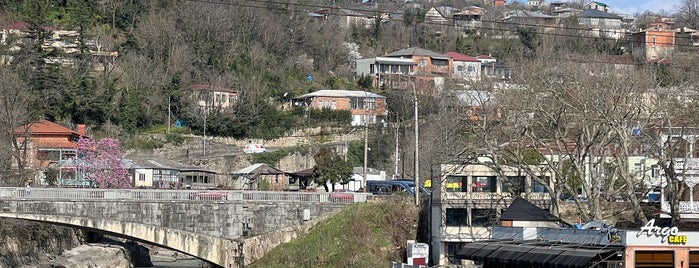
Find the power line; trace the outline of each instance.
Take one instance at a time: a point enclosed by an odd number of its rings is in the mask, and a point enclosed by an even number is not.
[[[543,35],[591,39],[618,42],[625,39],[618,39],[602,36],[591,36],[581,35],[585,32],[595,33],[606,32],[615,32],[615,30],[607,29],[602,29],[596,30],[553,25],[549,26],[544,25],[521,23],[513,22],[481,20],[481,23],[485,23],[502,24],[506,26],[517,26],[533,28],[554,29],[572,30],[581,32],[580,35],[576,34],[555,33],[545,32],[537,32],[538,35]],[[300,12],[309,12],[309,10],[292,9],[288,8],[253,5],[247,5],[239,3],[204,0],[188,0],[186,1],[213,4],[219,4],[233,6],[257,8],[272,10]],[[294,6],[321,9],[325,8],[330,9],[334,9],[338,7],[322,5],[280,2],[267,0],[245,0],[249,2],[268,4],[276,4],[286,6]],[[406,15],[406,13],[396,12],[384,12],[376,10],[361,9],[355,8],[343,8],[341,9],[362,13],[388,13],[402,15]],[[635,43],[641,43],[659,45],[670,45],[682,47],[697,47],[690,44],[682,44],[663,42],[644,41]],[[509,29],[486,27],[482,26],[468,27],[468,28],[518,33],[518,29]],[[461,26],[425,21],[415,22],[416,24],[433,25],[452,28],[456,28]],[[329,16],[348,17],[360,17],[355,15],[337,14],[329,14]],[[413,21],[402,19],[395,19],[389,21],[404,22],[413,22]],[[689,39],[692,37],[678,36],[674,36],[677,38]],[[628,36],[624,30],[627,40],[629,35]]]
[[[236,2],[237,3],[205,0],[185,0],[191,2],[220,5],[224,5],[240,7],[256,8],[260,9],[297,12],[302,12],[306,13],[310,11],[307,10],[301,10],[285,8],[277,8],[268,6],[254,5],[248,5]],[[537,32],[537,34],[554,36],[569,37],[573,38],[600,39],[605,40],[605,38],[598,37],[551,33],[541,32]],[[249,0],[247,1],[285,5],[294,5],[324,8],[335,8],[321,5],[295,4],[261,0]],[[630,64],[621,62],[589,60],[565,59],[572,62],[585,63],[616,64]],[[510,32],[519,32],[515,29],[507,29],[487,27],[481,26],[477,29]],[[456,25],[446,24],[442,24],[427,22],[417,22],[420,24],[426,24],[437,25],[445,27],[456,28]],[[541,25],[521,24],[516,25],[525,25],[535,27],[546,27]],[[333,16],[348,17],[352,15],[333,14]],[[691,47],[694,48],[696,46],[675,44],[675,46]],[[664,44],[671,45],[671,43],[656,42],[655,44]],[[606,38],[606,40],[613,41],[618,41],[620,40]],[[391,21],[403,22],[407,22],[404,20],[393,20]],[[633,65],[642,65],[639,63],[633,63]],[[582,30],[575,28],[569,28],[567,29]],[[642,42],[645,43],[653,43],[651,42]]]

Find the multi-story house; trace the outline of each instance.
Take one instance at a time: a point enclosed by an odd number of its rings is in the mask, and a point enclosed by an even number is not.
[[[182,164],[172,160],[153,157],[144,157],[132,156],[125,162],[128,162],[127,168],[129,169],[132,175],[132,186],[138,188],[148,188],[171,189],[183,188],[192,189],[208,189],[217,187],[216,172],[200,167]]]
[[[444,55],[451,57],[453,62],[453,77],[463,79],[470,81],[476,82],[480,81],[481,77],[481,61],[477,58],[466,55],[456,52],[449,52]]]
[[[47,120],[41,120],[36,122],[16,128],[13,132],[14,138],[19,147],[14,149],[22,152],[12,152],[19,155],[24,155],[24,159],[20,159],[24,170],[37,171],[44,171],[49,168],[57,169],[57,183],[61,185],[64,180],[70,179],[75,176],[75,170],[67,165],[76,157],[77,145],[78,140],[85,135],[85,125],[80,124],[76,126],[76,131]],[[16,159],[13,159],[12,168],[16,171],[20,166]]]
[[[648,28],[632,34],[631,43],[631,52],[634,57],[642,60],[649,61],[659,60],[668,57],[673,53],[675,46],[675,32],[671,30],[667,24],[663,23],[654,23]]]
[[[536,8],[541,8],[546,6],[547,4],[545,0],[528,0],[527,3],[528,6]]]
[[[480,55],[475,57],[481,62],[481,72],[482,78],[495,79],[502,80],[506,80],[511,78],[511,71],[505,63],[497,61],[497,59],[491,56],[485,55]]]
[[[585,32],[591,36],[606,38],[620,39],[624,37],[626,31],[622,27],[622,17],[617,15],[593,9],[586,9],[579,15],[578,20],[579,23],[582,28],[589,31]]]
[[[317,10],[309,15],[314,18],[333,22],[338,24],[340,27],[347,28],[354,26],[363,27],[371,26],[374,22],[374,17],[354,10],[333,7],[331,8],[325,8]]]
[[[484,8],[474,6],[470,6],[465,8],[461,11],[457,12],[452,15],[452,18],[454,26],[469,29],[479,30],[482,24],[482,17],[485,15],[486,11]]]
[[[46,50],[54,50],[58,51],[60,55],[43,59],[49,63],[55,63],[65,65],[70,65],[75,63],[74,56],[81,51],[79,40],[79,32],[74,30],[56,29],[58,28],[47,26],[40,27],[49,34],[40,46]],[[15,51],[21,49],[22,44],[26,43],[30,27],[26,22],[19,21],[9,24],[0,30],[0,44],[8,46],[10,51]],[[95,40],[87,40],[85,44],[86,47],[81,50],[86,50],[95,60],[102,64],[95,67],[109,69],[118,55],[117,51],[105,51],[99,42]],[[12,57],[8,55],[2,55],[0,58],[2,61],[0,65],[5,65],[12,61]]]
[[[524,10],[512,10],[504,13],[504,17],[500,21],[506,24],[505,27],[508,31],[509,30],[516,32],[516,29],[523,27],[530,27],[536,29],[540,29],[545,32],[552,30],[556,27],[558,22],[558,18],[554,16],[543,14],[539,12],[535,12]]]
[[[445,55],[421,48],[412,47],[390,53],[380,57],[362,59],[356,60],[356,74],[361,76],[368,75],[372,77],[374,87],[386,86],[397,89],[410,90],[416,90],[417,92],[430,93],[434,91],[439,91],[443,88],[445,80],[452,76],[453,68],[453,61],[449,56]]]
[[[586,5],[588,9],[592,9],[597,10],[604,12],[608,12],[609,11],[609,7],[607,4],[600,2],[592,1]]]
[[[542,166],[532,166],[528,167],[539,177],[535,179],[521,169],[510,166],[500,166],[499,170],[489,164],[481,163],[468,164],[444,164],[433,167],[433,174],[439,174],[431,180],[432,188],[430,211],[430,237],[431,263],[438,265],[457,264],[456,253],[468,242],[489,239],[491,227],[496,225],[503,210],[509,206],[515,198],[522,197],[542,208],[546,209],[550,207],[551,196],[541,182],[548,182],[553,187],[553,173],[548,171]]]
[[[352,116],[351,125],[355,126],[367,124],[375,124],[379,122],[378,117],[387,115],[386,97],[374,93],[363,91],[341,90],[321,90],[310,93],[294,98],[295,106],[303,106],[314,109],[346,110],[350,111]]]
[[[199,108],[207,111],[218,110],[216,109],[223,110],[231,108],[236,104],[239,98],[239,95],[237,90],[214,85],[195,84],[189,87],[191,94],[190,96]]]

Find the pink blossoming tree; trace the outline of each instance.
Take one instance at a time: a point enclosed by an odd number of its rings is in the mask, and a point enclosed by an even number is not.
[[[89,138],[80,138],[77,144],[78,166],[82,174],[89,180],[93,181],[98,188],[130,188],[131,184],[131,175],[125,167],[122,161],[123,155],[119,147],[119,140],[111,138],[104,138],[97,142]]]

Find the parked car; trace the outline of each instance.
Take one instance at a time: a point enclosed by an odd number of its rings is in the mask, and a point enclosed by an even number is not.
[[[266,149],[263,144],[251,143],[249,144],[248,144],[244,147],[243,152],[247,154],[261,153],[266,152]]]
[[[343,189],[337,189],[332,192],[331,192],[329,196],[329,200],[332,202],[354,202],[354,194],[352,191]]]
[[[189,198],[191,200],[228,200],[228,193],[226,192],[221,192],[215,191],[213,192],[198,192],[190,193]]]
[[[386,195],[399,194],[401,193],[409,195],[414,195],[415,186],[414,181],[410,180],[387,180],[385,181],[367,181],[367,192],[371,193],[374,195]],[[430,191],[423,187],[419,187],[421,195],[431,195]]]

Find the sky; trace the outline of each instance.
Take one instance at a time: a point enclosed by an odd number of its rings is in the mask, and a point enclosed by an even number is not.
[[[626,14],[632,15],[635,13],[642,13],[647,10],[653,12],[657,12],[661,10],[665,10],[666,12],[671,14],[675,12],[676,8],[680,4],[681,0],[602,0],[596,2],[601,2],[606,4],[610,7],[611,11],[615,11]]]

